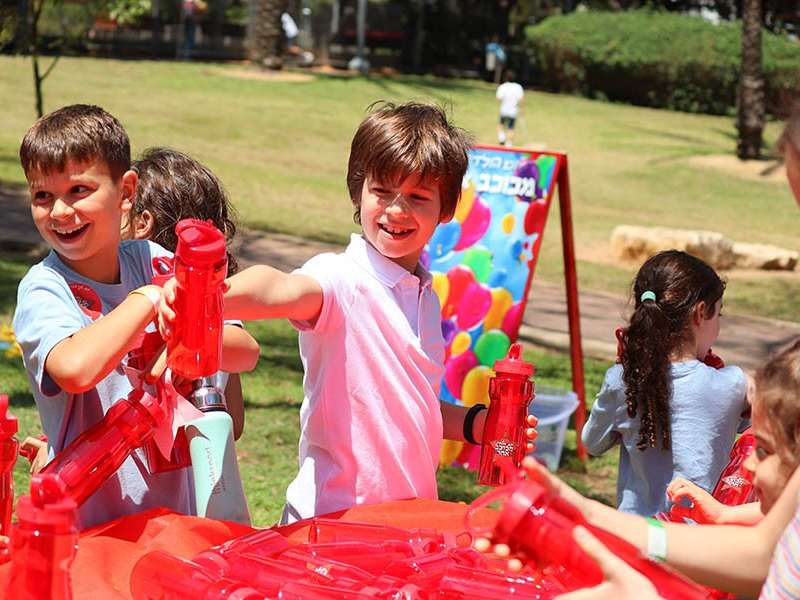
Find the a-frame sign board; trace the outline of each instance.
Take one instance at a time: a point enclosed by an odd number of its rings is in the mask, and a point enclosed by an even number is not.
[[[434,286],[442,305],[442,326],[446,344],[446,370],[441,396],[444,400],[468,406],[488,402],[488,379],[493,376],[494,361],[505,356],[510,345],[517,340],[553,194],[557,187],[560,209],[573,387],[580,401],[575,416],[578,457],[588,457],[579,437],[586,419],[583,364],[568,171],[566,154],[506,147],[478,146],[470,153],[470,165],[464,180],[462,197],[454,219],[438,226],[422,258],[434,277]],[[463,450],[463,443],[445,441],[441,461],[446,464],[455,461]]]

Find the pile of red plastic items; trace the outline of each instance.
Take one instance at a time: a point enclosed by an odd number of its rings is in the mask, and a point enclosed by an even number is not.
[[[483,555],[469,546],[472,536],[466,532],[457,536],[427,529],[406,530],[387,525],[312,518],[308,542],[294,545],[275,530],[261,530],[202,552],[188,561],[161,551],[151,552],[140,559],[131,573],[131,592],[134,599],[157,598],[227,599],[250,600],[269,598],[315,600],[356,600],[371,598],[399,600],[480,600],[521,597],[546,600],[566,591],[558,581],[528,567],[521,573],[506,573],[506,563]]]

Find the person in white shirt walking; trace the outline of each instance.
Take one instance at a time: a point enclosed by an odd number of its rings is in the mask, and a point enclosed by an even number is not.
[[[524,101],[524,89],[520,84],[514,81],[515,75],[513,70],[509,69],[505,71],[504,82],[497,88],[496,97],[500,104],[499,112],[498,135],[500,145],[513,146],[514,131],[515,125]]]

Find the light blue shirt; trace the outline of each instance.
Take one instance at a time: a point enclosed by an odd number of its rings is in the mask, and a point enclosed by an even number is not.
[[[160,246],[149,241],[134,240],[122,242],[119,247],[120,269],[120,284],[102,284],[81,276],[67,267],[53,251],[41,262],[33,266],[20,283],[13,325],[16,337],[22,348],[26,370],[50,450],[50,458],[60,452],[82,433],[102,419],[108,409],[119,400],[127,397],[132,387],[120,364],[94,387],[82,393],[70,394],[61,389],[45,371],[45,361],[50,351],[62,340],[99,319],[120,304],[131,290],[149,284],[153,273],[152,257],[172,255]],[[79,526],[85,528],[126,515],[161,506],[190,515],[193,510],[189,468],[153,474],[149,473],[143,449],[138,449],[126,459],[118,471],[78,508]]]
[[[746,399],[747,379],[741,368],[733,366],[718,370],[695,360],[672,364],[670,370],[673,389],[670,401],[671,450],[666,451],[658,447],[639,451],[636,447],[641,418],[628,418],[622,365],[616,365],[608,370],[588,420],[582,431],[582,440],[589,454],[601,455],[620,443],[617,501],[619,510],[644,516],[650,516],[669,509],[671,503],[666,494],[667,485],[676,477],[681,476],[711,492],[729,459],[729,455],[742,420],[741,414],[748,408]]]

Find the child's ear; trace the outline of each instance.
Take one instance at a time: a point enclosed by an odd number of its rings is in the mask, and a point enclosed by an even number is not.
[[[153,215],[149,210],[145,209],[135,220],[133,235],[133,239],[150,239],[154,225],[154,219]]]
[[[123,212],[131,210],[138,180],[136,172],[129,170],[123,174],[121,181],[121,189],[120,208]]]
[[[699,301],[695,306],[693,317],[693,322],[699,326],[703,320],[706,320],[709,315],[707,315],[708,307],[705,301]]]

